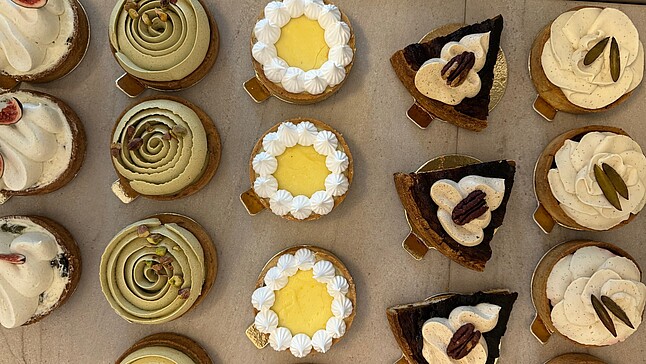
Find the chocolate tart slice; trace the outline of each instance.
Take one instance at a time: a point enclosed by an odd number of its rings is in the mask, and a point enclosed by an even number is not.
[[[432,117],[436,117],[468,130],[480,131],[487,127],[487,118],[489,111],[490,95],[494,80],[494,70],[497,60],[502,30],[504,25],[502,16],[499,15],[491,19],[475,24],[465,26],[447,35],[435,38],[428,42],[411,44],[402,50],[397,51],[391,58],[391,64],[400,80],[415,99],[418,106]],[[415,76],[420,67],[428,60],[434,58],[439,58],[442,49],[448,42],[458,42],[466,35],[490,32],[489,50],[486,61],[482,69],[478,72],[481,82],[481,91],[474,97],[465,99],[455,106],[446,104],[423,95],[415,86]]]
[[[461,265],[477,271],[484,271],[486,262],[491,258],[492,252],[490,244],[496,229],[502,225],[506,211],[506,206],[512,190],[516,168],[514,161],[501,160],[497,161],[466,165],[461,167],[430,172],[410,173],[396,173],[394,177],[397,190],[401,201],[408,215],[413,233],[424,243],[440,252]],[[469,175],[505,179],[505,190],[503,200],[499,207],[491,212],[491,221],[484,231],[483,241],[478,245],[471,247],[464,246],[453,239],[443,228],[437,216],[438,205],[432,199],[430,193],[431,186],[436,182],[443,179],[447,179],[457,182]]]
[[[472,294],[454,294],[450,293],[437,295],[421,302],[390,307],[386,311],[391,329],[401,349],[406,360],[410,363],[427,363],[422,353],[423,344],[422,329],[425,322],[432,318],[448,318],[452,310],[461,306],[475,306],[482,303],[494,304],[501,307],[497,324],[493,330],[482,334],[487,343],[488,353],[487,364],[493,364],[500,355],[500,342],[506,331],[511,312],[518,295],[517,293],[504,290],[494,290],[496,291],[479,292]]]

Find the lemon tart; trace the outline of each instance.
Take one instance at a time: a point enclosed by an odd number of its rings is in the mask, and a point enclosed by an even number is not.
[[[151,335],[142,339],[136,343],[123,354],[116,362],[116,364],[212,364],[213,362],[206,351],[195,341],[185,336],[175,333],[166,332]]]

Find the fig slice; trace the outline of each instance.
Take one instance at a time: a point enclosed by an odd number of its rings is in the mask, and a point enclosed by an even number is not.
[[[16,123],[21,120],[23,113],[23,106],[17,98],[13,97],[7,98],[0,98],[0,125],[12,125]]]
[[[47,4],[48,0],[12,0],[14,3],[20,6],[27,8],[34,9],[38,9],[43,7]]]

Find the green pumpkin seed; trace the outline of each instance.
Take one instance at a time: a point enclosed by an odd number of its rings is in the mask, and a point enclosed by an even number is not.
[[[596,163],[594,166],[594,173],[597,181],[603,193],[606,198],[617,210],[622,211],[621,204],[618,197],[617,191],[607,175]]]
[[[610,297],[606,296],[601,296],[601,300],[607,309],[613,314],[620,320],[633,330],[634,327],[624,310],[614,301]]]
[[[603,170],[608,177],[618,193],[624,198],[628,200],[629,196],[628,188],[624,181],[617,171],[609,165],[603,162],[602,166]]]
[[[620,76],[621,70],[620,52],[619,49],[618,44],[615,38],[613,37],[611,42],[610,55],[610,69],[612,78],[614,82],[618,81]]]
[[[588,66],[594,62],[603,52],[609,40],[608,36],[597,43],[594,47],[590,49],[584,58],[584,62],[583,62],[585,66]]]
[[[602,303],[595,295],[591,295],[591,302],[596,313],[599,318],[603,324],[613,336],[613,337],[617,337],[617,333],[612,319],[606,309]]]

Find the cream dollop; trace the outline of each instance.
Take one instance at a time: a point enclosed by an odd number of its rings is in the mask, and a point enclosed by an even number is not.
[[[284,274],[278,267],[273,267],[268,270],[265,276],[264,281],[265,285],[269,288],[274,291],[279,290],[283,288],[287,285],[288,281],[288,276]]]
[[[471,175],[463,178],[457,183],[451,180],[445,179],[435,182],[432,186],[430,192],[433,201],[438,205],[437,216],[444,230],[456,241],[462,245],[471,247],[478,245],[483,241],[484,235],[484,229],[490,224],[492,211],[496,210],[501,204],[503,200],[505,191],[505,179],[491,178]],[[488,207],[487,211],[479,217],[463,225],[459,225],[454,222],[452,218],[453,211],[458,204],[471,193],[478,190],[486,194],[485,200]]]
[[[255,24],[254,30],[254,34],[257,39],[262,43],[266,45],[274,45],[279,39],[281,35],[281,27],[278,26],[271,22],[267,19],[262,19]]]
[[[297,266],[299,270],[308,270],[312,269],[315,263],[315,257],[314,253],[310,250],[305,248],[301,248],[294,254],[294,258]]]
[[[274,58],[267,63],[264,63],[263,68],[266,77],[272,82],[276,83],[280,83],[285,75],[287,70],[289,66],[285,61],[280,58]]]
[[[279,138],[287,148],[292,147],[298,143],[299,137],[298,131],[296,125],[290,122],[284,122],[279,125],[277,132]]]
[[[280,155],[284,153],[286,146],[282,140],[281,141],[279,137],[277,132],[268,133],[264,138],[262,142],[263,148],[266,152],[275,157]]]
[[[316,263],[313,267],[313,278],[318,281],[326,284],[330,282],[335,276],[336,271],[332,263],[325,260],[321,260]]]
[[[635,89],[642,82],[644,67],[644,52],[637,28],[626,14],[614,8],[605,8],[587,7],[579,10],[567,12],[559,16],[551,25],[550,36],[544,47],[541,59],[543,68],[548,79],[562,90],[569,101],[575,105],[588,109],[599,109],[611,104],[627,93]],[[583,61],[589,50],[605,37],[614,37],[619,47],[621,71],[618,81],[614,83],[610,70],[610,40],[601,56],[588,66],[584,65]]]
[[[292,205],[290,211],[291,215],[295,218],[299,220],[303,220],[307,218],[311,215],[312,211],[310,200],[308,197],[301,195],[295,197],[292,201]]]
[[[275,302],[275,296],[274,291],[266,286],[256,289],[252,295],[252,304],[254,308],[260,311],[267,310],[271,308]]]
[[[290,254],[283,254],[278,260],[276,266],[283,275],[290,276],[294,275],[299,270],[298,265],[294,256]]]
[[[283,327],[279,327],[269,335],[269,343],[272,348],[277,351],[283,351],[289,349],[291,344],[292,339],[292,335],[289,329]]]
[[[343,174],[336,174],[332,173],[326,177],[325,182],[326,192],[332,196],[342,196],[348,191],[349,187],[349,181],[347,177]]]
[[[629,259],[618,256],[607,250],[593,246],[582,248],[560,260],[551,270],[547,283],[547,296],[553,307],[551,314],[553,324],[560,333],[577,342],[584,345],[603,346],[616,344],[625,340],[636,331],[641,324],[646,300],[646,285],[640,282],[641,272],[634,262]],[[617,337],[613,337],[596,314],[591,302],[591,295],[598,297],[608,296],[624,310],[635,329],[632,329],[611,314],[617,333]]]
[[[629,137],[606,132],[592,132],[583,136],[579,142],[567,140],[557,152],[554,159],[557,167],[552,169],[548,173],[548,180],[553,196],[558,200],[563,211],[576,222],[581,225],[594,230],[607,230],[628,219],[631,214],[635,214],[642,210],[646,202],[646,159],[640,146]],[[594,172],[594,165],[601,165],[605,162],[618,172],[628,187],[629,200],[619,196],[622,210],[618,210],[609,203],[596,180]]]
[[[282,85],[285,90],[292,93],[300,93],[305,91],[304,80],[305,73],[302,69],[295,67],[289,67],[286,72],[281,82]]]
[[[314,95],[323,93],[328,86],[328,83],[321,70],[322,69],[316,69],[305,72],[303,76],[303,86],[307,92]]]
[[[331,347],[332,343],[332,337],[327,331],[322,329],[317,331],[313,336],[311,341],[313,349],[319,352],[324,353],[328,351]]]
[[[328,130],[324,130],[319,132],[315,141],[313,145],[315,149],[318,153],[326,156],[334,153],[337,149],[339,144],[338,139],[334,133]]]
[[[342,337],[345,334],[347,327],[344,320],[337,317],[331,317],[326,324],[326,330],[334,339]]]
[[[346,71],[344,67],[338,64],[331,60],[329,60],[324,63],[320,69],[321,74],[322,78],[326,81],[328,85],[332,87],[337,85],[341,83],[345,79],[346,75]]]
[[[340,66],[345,67],[351,63],[353,59],[354,55],[352,48],[347,45],[340,45],[331,47],[329,53],[328,58],[336,64]]]
[[[290,212],[292,207],[293,197],[291,193],[285,190],[278,190],[270,199],[270,207],[272,211],[276,214],[281,216],[285,215]]]
[[[348,292],[349,288],[349,285],[346,279],[342,276],[335,276],[332,280],[327,283],[327,288],[328,294],[336,298],[337,297],[345,296]]]
[[[353,310],[352,302],[344,295],[337,295],[333,300],[331,308],[333,315],[338,318],[344,319],[350,316]]]
[[[272,1],[265,6],[264,12],[265,16],[271,23],[276,25],[281,28],[287,24],[291,19],[290,11],[288,9],[282,1]]]
[[[312,123],[308,121],[303,121],[297,125],[297,129],[299,138],[298,143],[304,146],[310,146],[314,144],[318,135],[318,130],[316,126]]]
[[[271,176],[259,176],[254,182],[254,191],[259,197],[264,198],[269,198],[277,192],[278,188],[278,182],[274,177],[270,175]]]
[[[310,199],[310,202],[313,212],[320,215],[326,215],[330,213],[334,207],[335,202],[332,196],[325,191],[318,191],[314,193]]]
[[[347,155],[342,151],[337,150],[327,156],[326,161],[326,166],[331,172],[336,174],[340,174],[344,172],[348,169],[349,163],[349,159]]]
[[[252,56],[259,62],[265,64],[271,64],[274,59],[278,59],[277,56],[277,51],[274,45],[270,45],[260,42],[258,42],[253,45],[252,50]]]
[[[296,334],[292,339],[290,346],[290,351],[294,356],[298,358],[302,358],[306,356],[311,352],[312,348],[312,342],[309,336],[302,334]]]
[[[257,329],[262,333],[266,334],[270,334],[277,329],[278,325],[278,316],[274,311],[270,310],[259,311],[255,318],[254,324]]]
[[[466,98],[474,97],[480,92],[481,86],[481,81],[478,73],[482,68],[486,62],[487,55],[489,48],[490,32],[485,33],[471,34],[464,37],[458,42],[448,42],[442,49],[440,58],[433,58],[424,63],[417,72],[415,78],[415,86],[423,95],[446,104],[452,105],[456,105],[462,102]],[[454,57],[464,52],[472,52],[475,56],[475,63],[471,70],[469,70],[466,80],[461,84],[457,86],[452,86],[448,85],[446,80],[442,78],[441,72],[445,65]]]
[[[275,157],[270,154],[266,152],[261,152],[254,157],[252,162],[252,166],[255,172],[261,176],[267,176],[273,174],[276,170],[278,166],[278,163]]]

